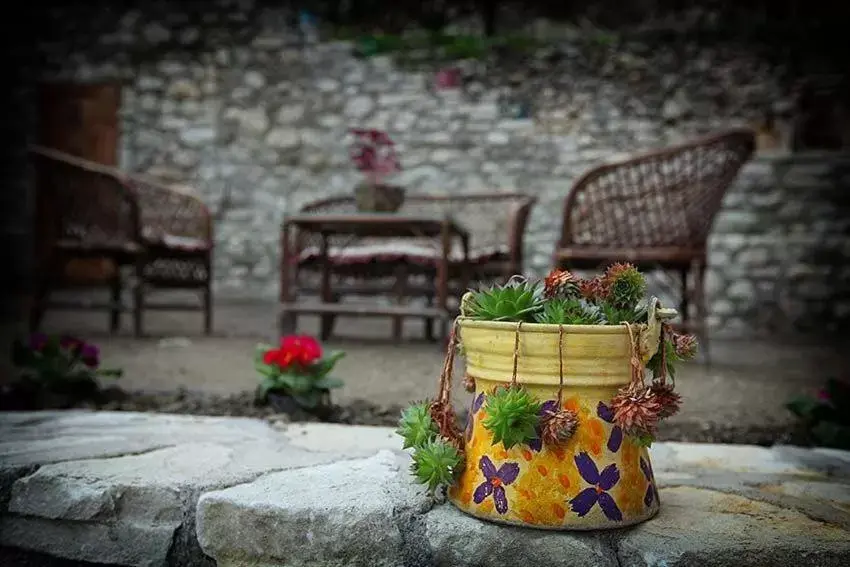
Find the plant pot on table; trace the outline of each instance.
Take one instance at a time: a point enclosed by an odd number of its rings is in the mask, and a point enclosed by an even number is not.
[[[362,212],[395,212],[399,210],[404,203],[405,191],[402,187],[384,184],[362,183],[355,188],[354,194],[358,210]]]

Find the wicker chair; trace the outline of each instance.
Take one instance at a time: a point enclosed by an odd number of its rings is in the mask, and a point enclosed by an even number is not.
[[[553,263],[560,268],[580,270],[597,269],[610,262],[629,261],[646,271],[659,270],[678,273],[681,279],[680,311],[683,327],[697,333],[702,343],[704,356],[708,357],[704,280],[707,264],[707,238],[726,191],[755,150],[755,135],[747,129],[734,129],[697,139],[682,145],[644,154],[622,162],[607,164],[589,171],[574,184],[564,202],[562,231],[553,256]],[[692,303],[696,309],[693,318],[690,310]]]
[[[408,194],[397,214],[413,216],[440,216],[448,214],[470,233],[469,262],[464,264],[459,242],[449,258],[450,293],[458,297],[469,283],[506,279],[523,271],[523,238],[529,213],[536,199],[527,195],[515,193],[468,193],[452,195]],[[432,306],[435,294],[434,281],[441,252],[438,241],[429,238],[392,240],[368,238],[340,238],[330,243],[330,259],[333,276],[340,281],[334,285],[335,296],[329,300],[340,301],[342,295],[390,296],[401,302],[419,296]],[[321,269],[318,243],[314,235],[299,233],[295,242],[295,289],[300,292],[315,293],[318,287],[314,277]],[[338,196],[307,204],[300,213],[321,215],[357,213],[355,196]],[[322,337],[331,336],[335,315],[322,315]],[[433,320],[425,318],[426,338],[433,340]],[[398,338],[401,333],[401,319],[395,319],[393,335]],[[287,297],[287,290],[281,289],[281,298]]]
[[[39,208],[40,267],[31,312],[31,328],[37,328],[47,307],[71,309],[93,308],[110,310],[110,332],[118,332],[123,305],[121,300],[123,287],[122,267],[130,267],[134,275],[132,310],[135,336],[143,333],[143,310],[148,309],[203,310],[205,334],[212,332],[212,220],[207,207],[196,197],[144,177],[127,175],[119,170],[75,157],[49,148],[33,147],[29,150],[35,162]],[[69,261],[86,259],[105,259],[114,267],[106,285],[110,288],[110,301],[106,304],[48,302],[50,292],[69,285],[65,275]],[[146,291],[157,288],[199,290],[202,296],[201,304],[146,304]],[[105,282],[99,281],[94,284],[102,287]]]

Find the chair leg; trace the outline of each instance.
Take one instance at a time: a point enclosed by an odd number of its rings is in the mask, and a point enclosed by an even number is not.
[[[696,307],[696,329],[695,333],[698,337],[700,344],[700,351],[706,364],[710,364],[711,360],[710,356],[707,317],[707,309],[704,284],[706,269],[705,263],[700,262],[696,267],[694,278],[694,300]]]
[[[687,323],[689,320],[690,296],[691,291],[688,284],[689,282],[690,269],[680,269],[681,290],[679,310],[683,323]]]
[[[110,282],[110,333],[115,334],[120,330],[122,304],[121,306],[122,294],[122,283],[120,267],[116,266],[116,272],[113,276]]]
[[[320,320],[321,320],[320,329],[320,337],[322,341],[327,341],[332,336],[337,315],[333,314],[322,314]],[[334,294],[324,300],[329,303],[338,303],[341,299],[340,294]]]
[[[203,295],[204,325],[204,329],[205,335],[210,336],[213,330],[213,298],[212,285],[211,281],[208,281],[204,290]]]
[[[282,337],[288,335],[297,333],[297,314],[289,311],[282,311],[279,316],[278,323],[279,336]]]
[[[434,342],[435,338],[434,331],[434,324],[435,322],[433,317],[425,317],[423,320],[425,333],[425,337],[428,342]],[[434,303],[434,295],[429,293],[425,298],[427,307],[432,307]]]
[[[136,280],[133,292],[133,312],[134,334],[137,339],[143,335],[143,318],[145,285],[144,278],[144,273],[145,260],[137,260],[135,272]]]

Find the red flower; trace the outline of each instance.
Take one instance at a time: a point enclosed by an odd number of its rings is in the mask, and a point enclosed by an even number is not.
[[[276,365],[282,369],[290,366],[294,364],[300,366],[307,366],[322,358],[322,350],[320,344],[312,337],[291,335],[282,338],[280,344],[280,348],[267,351],[264,355],[263,360],[265,364],[272,365]]]

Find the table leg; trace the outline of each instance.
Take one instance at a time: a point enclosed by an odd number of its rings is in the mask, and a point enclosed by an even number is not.
[[[399,265],[395,271],[394,294],[397,305],[402,305],[407,294],[408,272],[406,265]],[[393,336],[395,340],[401,340],[403,332],[403,316],[399,315],[393,315]]]
[[[322,265],[320,291],[322,303],[326,304],[335,303],[335,299],[331,287],[331,264],[329,256],[329,235],[321,233],[320,255]],[[329,339],[332,333],[335,320],[335,315],[329,313],[321,314],[321,338],[324,342]]]

